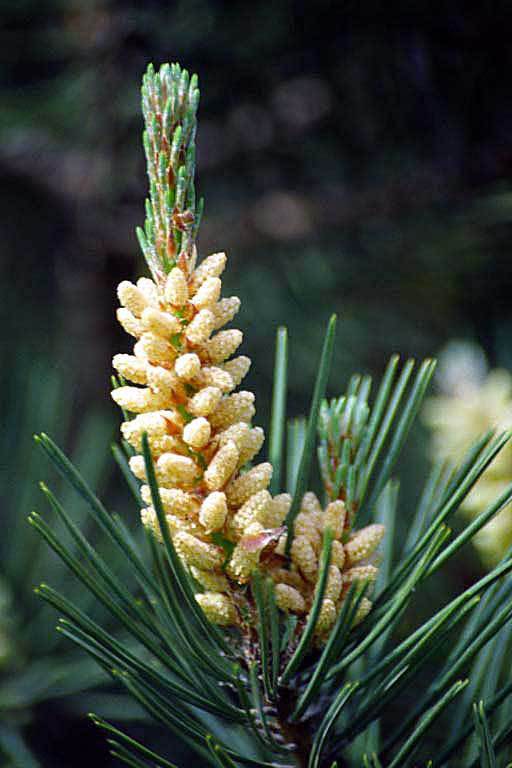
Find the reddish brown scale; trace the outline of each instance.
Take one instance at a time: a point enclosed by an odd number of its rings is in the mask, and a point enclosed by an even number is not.
[[[194,216],[190,209],[182,212],[174,211],[172,215],[172,222],[175,227],[181,231],[186,231],[194,222]]]
[[[275,543],[266,548],[262,553],[261,560],[271,571],[276,568],[280,568],[285,567],[288,561],[284,556],[279,555],[275,553]]]
[[[167,238],[166,253],[169,258],[174,259],[176,252],[176,247],[172,231],[170,231]]]
[[[172,420],[165,416],[163,417],[167,426],[167,431],[169,435],[174,436],[181,436],[182,431],[180,426],[176,425]]]

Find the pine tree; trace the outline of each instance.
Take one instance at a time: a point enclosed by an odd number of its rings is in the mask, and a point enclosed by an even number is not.
[[[107,631],[65,595],[44,584],[38,592],[62,614],[59,630],[93,657],[164,728],[176,734],[198,754],[202,765],[220,766],[403,767],[431,757],[431,764],[495,765],[511,731],[506,712],[512,685],[506,669],[507,623],[512,615],[511,552],[481,579],[450,600],[443,600],[416,628],[400,622],[425,581],[435,573],[512,499],[512,486],[456,536],[447,523],[509,438],[508,434],[482,436],[457,468],[439,466],[429,476],[404,542],[394,536],[399,487],[392,475],[436,365],[392,358],[373,398],[370,376],[353,376],[344,395],[325,400],[337,318],[329,321],[307,419],[286,423],[287,332],[278,330],[268,462],[252,463],[263,444],[263,430],[253,426],[254,394],[237,390],[251,363],[244,355],[230,359],[243,339],[240,330],[222,330],[240,308],[238,297],[220,298],[221,276],[227,258],[220,252],[197,262],[196,238],[203,208],[194,187],[196,117],[199,98],[197,79],[175,64],[147,70],[142,90],[149,186],[145,226],[137,234],[152,277],[120,283],[118,320],[135,341],[134,354],[116,354],[113,397],[123,410],[122,440],[115,455],[141,513],[148,547],[140,548],[119,516],[109,513],[55,443],[44,434],[36,438],[40,446],[87,503],[94,521],[131,567],[139,587],[134,594],[82,534],[67,511],[47,492],[75,546],[74,550],[36,513],[29,519],[90,593],[111,613],[119,632]],[[174,766],[173,762],[95,715],[93,720],[107,732],[113,754],[131,766]],[[325,503],[308,489],[315,450],[318,454]],[[435,729],[448,714],[458,727]]]

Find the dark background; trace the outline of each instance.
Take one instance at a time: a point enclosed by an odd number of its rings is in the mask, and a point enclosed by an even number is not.
[[[199,75],[202,92],[198,138],[198,190],[207,200],[199,243],[201,255],[225,249],[231,261],[225,277],[226,294],[237,293],[244,303],[238,321],[245,334],[244,352],[254,358],[248,385],[258,392],[258,423],[268,422],[275,330],[280,323],[290,326],[290,416],[306,411],[324,326],[331,310],[338,312],[341,322],[330,394],[339,393],[353,370],[380,374],[391,352],[420,357],[435,354],[450,338],[471,338],[483,345],[493,364],[509,362],[512,315],[509,243],[512,219],[512,51],[507,33],[511,13],[506,2],[409,4],[254,1],[120,2],[21,0],[1,3],[0,51],[4,60],[1,75],[0,173],[2,292],[0,307],[2,380],[30,361],[43,360],[62,381],[74,426],[92,409],[101,409],[113,437],[119,420],[108,396],[111,356],[129,348],[114,320],[115,286],[144,270],[133,229],[142,222],[146,180],[141,142],[140,79],[148,62],[177,61]],[[47,704],[33,740],[47,765],[62,765],[66,739],[62,733],[63,707]],[[416,470],[417,459],[426,461],[425,434],[417,428],[409,454],[409,487],[425,472]],[[462,584],[479,567],[477,562],[462,565],[452,579]],[[66,440],[72,448],[75,432],[72,426]],[[72,765],[82,765],[78,748]],[[78,744],[84,725],[72,736]]]

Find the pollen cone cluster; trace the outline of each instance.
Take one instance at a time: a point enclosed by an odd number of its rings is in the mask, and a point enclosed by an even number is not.
[[[280,554],[285,554],[286,534],[280,538],[270,572],[274,580],[277,604],[284,611],[304,616],[311,610],[319,573],[319,561],[324,531],[329,527],[333,536],[329,569],[325,592],[315,631],[317,641],[320,645],[326,641],[353,581],[375,582],[378,570],[374,561],[375,552],[384,534],[384,525],[373,524],[352,533],[348,532],[349,523],[344,502],[340,500],[329,503],[324,511],[314,493],[306,493],[303,499],[300,511],[295,520],[294,536],[291,548],[291,568],[284,567],[284,561],[278,562]],[[372,605],[370,600],[363,596],[355,618],[355,623],[360,622],[368,613]]]
[[[243,474],[239,471],[258,454],[264,439],[263,429],[250,426],[255,409],[253,392],[236,390],[251,365],[247,356],[233,357],[243,339],[240,330],[219,330],[233,319],[241,304],[237,297],[221,298],[221,277],[226,261],[225,253],[216,253],[208,257],[195,269],[195,256],[177,263],[160,285],[145,277],[133,284],[124,280],[118,287],[121,306],[116,314],[125,331],[136,339],[132,355],[119,353],[112,362],[121,378],[132,383],[112,390],[113,400],[132,417],[121,425],[122,436],[138,452],[130,460],[131,470],[140,481],[147,480],[141,444],[143,433],[147,434],[166,517],[175,550],[205,591],[196,597],[210,620],[226,626],[239,622],[235,587],[248,582],[264,548],[278,539],[291,500],[284,494],[273,499],[267,489],[273,471],[270,463],[257,464]],[[147,505],[141,512],[143,524],[161,536],[148,485],[142,484],[141,495]]]

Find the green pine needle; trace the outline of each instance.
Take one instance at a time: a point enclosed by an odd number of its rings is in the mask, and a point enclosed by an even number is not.
[[[313,454],[315,449],[317,428],[321,404],[325,394],[333,355],[336,327],[336,315],[332,315],[329,322],[324,341],[319,367],[311,404],[303,450],[297,476],[292,504],[285,520],[288,532],[286,543],[286,555],[289,556],[293,538],[294,522],[299,512],[302,498],[307,489]]]
[[[284,437],[286,422],[287,369],[288,355],[288,344],[287,329],[282,327],[277,330],[274,369],[274,379],[271,418],[271,424],[269,440],[269,460],[273,467],[273,474],[270,487],[270,491],[274,496],[281,491],[281,479],[283,460]]]

